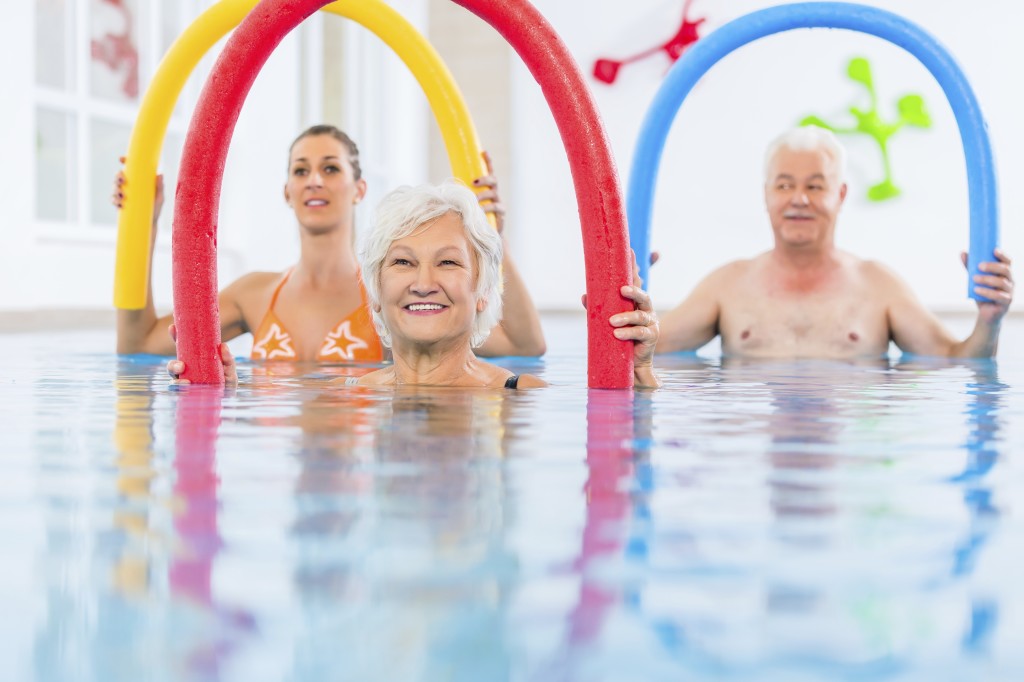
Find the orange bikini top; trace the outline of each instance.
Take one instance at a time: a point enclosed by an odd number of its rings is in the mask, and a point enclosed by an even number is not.
[[[328,333],[315,358],[316,362],[381,362],[383,358],[383,347],[375,330],[366,300],[366,294],[360,279],[359,283],[362,305],[342,320]],[[296,361],[297,357],[290,334],[273,312],[280,290],[290,277],[289,269],[275,289],[268,310],[254,334],[254,340],[251,356],[251,360]]]

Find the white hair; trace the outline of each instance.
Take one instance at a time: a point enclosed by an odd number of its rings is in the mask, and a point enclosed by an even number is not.
[[[476,259],[477,269],[476,297],[485,302],[484,310],[476,315],[470,342],[473,348],[481,345],[501,318],[502,309],[501,286],[501,267],[503,247],[501,237],[489,223],[473,192],[457,180],[450,179],[438,185],[402,186],[387,194],[377,207],[374,224],[363,240],[360,256],[364,285],[370,301],[373,320],[383,345],[391,348],[391,334],[380,312],[380,277],[384,261],[393,242],[408,236],[422,226],[450,213],[459,217]]]
[[[766,183],[771,181],[770,175],[773,161],[780,150],[784,148],[795,151],[809,151],[820,150],[825,152],[834,162],[837,179],[841,183],[846,182],[846,150],[833,132],[815,125],[807,125],[791,129],[774,139],[769,145],[765,153],[764,172]]]

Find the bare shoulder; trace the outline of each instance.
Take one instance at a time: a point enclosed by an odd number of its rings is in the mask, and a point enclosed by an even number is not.
[[[538,388],[547,387],[548,383],[536,376],[528,374],[521,374],[517,384],[517,389],[530,388]]]
[[[710,280],[715,280],[732,279],[747,274],[755,268],[759,258],[750,258],[748,259],[740,259],[731,261],[715,269],[705,277],[705,281]]]
[[[235,280],[224,289],[225,293],[229,291],[237,295],[241,295],[261,293],[268,288],[276,284],[281,278],[283,273],[279,272],[273,272],[258,271],[245,274]]]
[[[872,286],[890,288],[894,287],[903,288],[907,286],[905,282],[895,269],[881,262],[876,260],[851,257],[854,270]]]

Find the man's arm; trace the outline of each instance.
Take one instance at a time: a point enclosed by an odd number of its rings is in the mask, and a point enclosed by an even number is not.
[[[712,340],[719,332],[720,306],[719,299],[720,285],[723,275],[724,267],[714,272],[699,283],[686,299],[675,308],[660,317],[660,334],[656,348],[656,353],[664,353],[696,350]]]
[[[906,284],[894,274],[887,272],[880,276],[886,291],[891,292],[891,301],[887,309],[888,322],[892,338],[903,352],[933,356],[987,358],[996,354],[1001,323],[1012,300],[1013,285],[1010,259],[1002,251],[996,250],[997,261],[983,263],[979,266],[985,274],[974,276],[974,291],[990,300],[977,302],[979,311],[974,329],[966,339],[959,341],[948,332],[935,315],[925,308]]]

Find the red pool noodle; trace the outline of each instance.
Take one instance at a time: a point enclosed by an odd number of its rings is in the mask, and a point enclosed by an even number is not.
[[[572,169],[583,233],[588,303],[588,385],[593,388],[626,388],[632,386],[632,343],[615,340],[607,317],[633,308],[619,293],[619,287],[631,281],[625,213],[617,173],[597,110],[578,65],[546,20],[526,1],[453,0],[494,26],[518,53],[540,85],[556,120]],[[223,379],[219,356],[220,330],[217,302],[216,259],[217,210],[224,163],[232,133],[246,95],[264,63],[286,34],[330,0],[262,0],[235,30],[218,59],[204,87],[186,137],[177,190],[172,244],[175,322],[178,329],[178,355],[187,365],[182,377],[196,383],[221,383]]]
[[[526,0],[453,0],[493,26],[517,52],[539,84],[556,121],[571,167],[581,222],[586,269],[586,290],[588,298],[588,385],[592,388],[625,388],[633,386],[633,364],[632,343],[614,338],[608,319],[612,314],[634,309],[632,303],[620,295],[620,286],[631,283],[632,271],[628,245],[628,232],[620,184],[608,141],[594,101],[583,75],[571,54],[545,18]]]
[[[216,260],[217,218],[223,170],[231,137],[244,101],[256,77],[275,48],[290,31],[331,0],[261,0],[232,33],[204,86],[186,136],[175,199],[172,245],[173,295],[178,357],[186,363],[183,377],[194,383],[223,384],[223,372],[218,348],[221,340],[217,292]]]

